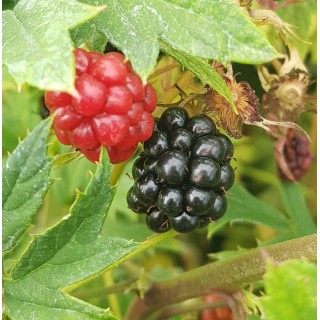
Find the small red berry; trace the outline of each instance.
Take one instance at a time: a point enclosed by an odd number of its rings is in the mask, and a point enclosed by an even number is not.
[[[64,107],[70,105],[71,105],[72,98],[71,95],[70,95],[66,93],[56,91],[52,91],[50,92],[46,92],[45,95],[45,103],[50,110],[59,107]]]
[[[125,161],[129,159],[134,153],[137,147],[137,145],[135,145],[135,146],[127,150],[119,150],[118,148],[114,147],[107,147],[108,153],[110,160],[111,163],[120,163]]]
[[[109,88],[109,90],[107,100],[104,109],[107,113],[116,114],[126,114],[129,110],[132,105],[133,101],[132,94],[127,90],[125,86],[113,86]]]
[[[137,126],[130,126],[128,132],[121,142],[118,145],[117,143],[117,148],[121,150],[126,150],[138,144],[139,134],[139,130]]]
[[[89,120],[87,120],[83,122],[77,127],[72,131],[70,131],[69,138],[73,145],[79,149],[92,149],[98,147],[100,143],[95,134],[92,128],[92,126]]]
[[[55,117],[54,118],[53,122],[53,126],[58,129],[68,131],[72,130],[76,127],[82,122],[83,118],[84,117],[75,112],[72,106],[66,106],[68,107],[60,108],[56,109]]]
[[[129,73],[126,80],[126,85],[128,89],[131,93],[135,102],[141,101],[144,97],[145,93],[141,79],[137,74],[133,73]]]
[[[86,51],[80,48],[79,48],[74,52],[75,56],[75,62],[76,74],[79,75],[80,75],[88,70],[87,69],[91,62],[91,58],[92,59],[89,53],[89,52]]]
[[[69,137],[69,133],[68,131],[64,131],[54,127],[53,125],[53,128],[55,132],[57,138],[60,142],[61,143],[65,145],[72,145],[72,143]]]
[[[135,102],[137,103],[133,103],[130,109],[127,114],[131,125],[135,125],[139,123],[142,117],[143,112],[144,114],[143,103],[141,102]]]
[[[95,77],[95,78],[103,83],[108,86],[121,85],[125,84],[126,78],[128,73],[126,68],[123,63],[118,60],[111,57],[104,56],[96,61],[89,69],[89,73]]]
[[[121,115],[105,114],[107,115],[97,116],[93,118],[93,127],[96,134],[101,144],[108,146],[114,146],[121,142],[127,134],[129,127],[129,118],[125,115]]]
[[[98,147],[93,149],[89,149],[81,150],[81,151],[85,156],[86,158],[92,162],[98,162],[99,160],[101,149],[101,145]]]
[[[90,52],[91,62],[91,64],[94,64],[99,58],[103,57],[103,54],[102,54],[98,52]],[[76,50],[78,50],[77,48]]]
[[[107,96],[107,89],[101,82],[97,81],[94,77],[89,74],[84,73],[76,81],[76,88],[80,96],[72,99],[72,103],[77,112],[82,115],[87,116],[92,116],[98,113],[105,103]]]
[[[151,137],[153,131],[154,125],[154,119],[150,113],[148,112],[144,112],[142,116],[141,121],[138,126],[139,126],[139,141],[142,142],[146,141],[147,140]]]
[[[114,58],[122,62],[126,68],[128,72],[133,72],[132,66],[131,65],[129,61],[124,61],[126,60],[125,56],[118,52],[108,52],[105,56]]]
[[[153,88],[150,84],[147,84],[145,87],[145,92],[144,109],[146,111],[152,112],[155,110],[157,102],[157,97],[155,92]]]

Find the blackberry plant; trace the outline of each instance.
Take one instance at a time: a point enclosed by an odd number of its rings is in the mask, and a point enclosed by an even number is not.
[[[97,320],[199,319],[204,320],[284,320],[316,318],[316,162],[316,120],[312,112],[316,104],[316,1],[234,0],[215,1],[67,0],[3,0],[2,98],[3,166],[2,194],[3,320]],[[260,24],[269,26],[260,30]]]

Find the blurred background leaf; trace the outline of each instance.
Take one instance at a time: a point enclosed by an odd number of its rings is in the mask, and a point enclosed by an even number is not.
[[[289,221],[286,219],[284,215],[273,207],[253,196],[248,192],[239,184],[235,184],[229,192],[227,213],[217,222],[209,225],[209,231],[208,236],[212,236],[213,233],[227,223],[235,221],[239,221],[250,222],[256,224],[263,224],[283,232],[289,231],[290,227]]]
[[[2,130],[3,138],[2,145],[3,155],[6,156],[7,152],[12,152],[18,143],[18,138],[22,139],[27,135],[27,131],[30,131],[42,120],[39,113],[40,101],[42,94],[39,90],[29,87],[24,87],[21,92],[10,90],[3,91],[2,120]]]
[[[316,295],[317,291],[316,286],[317,273],[316,264],[313,263],[306,260],[292,260],[280,265],[273,265],[270,261],[267,265],[267,271],[264,277],[264,282],[266,295],[259,299],[262,311],[266,319],[271,320],[280,320],[307,319],[314,320],[317,318]]]

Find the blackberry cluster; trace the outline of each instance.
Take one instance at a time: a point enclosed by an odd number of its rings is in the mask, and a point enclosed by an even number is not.
[[[75,87],[77,91],[77,97],[61,92],[45,92],[45,102],[51,114],[55,114],[53,122],[53,128],[59,141],[63,144],[76,146],[91,162],[98,161],[102,145],[106,147],[111,162],[116,163],[125,161],[134,153],[139,142],[144,142],[152,135],[154,124],[154,120],[151,114],[155,109],[157,101],[157,96],[151,85],[143,85],[142,80],[133,70],[130,64],[123,55],[117,52],[110,52],[104,55],[97,52],[88,52],[77,47],[74,53],[76,74]]]
[[[132,169],[134,184],[127,193],[127,202],[130,209],[137,213],[145,213],[147,226],[153,231],[159,233],[167,231],[171,228],[181,233],[186,233],[205,226],[209,223],[220,219],[224,214],[227,208],[226,190],[230,189],[234,182],[234,171],[230,164],[234,151],[232,143],[228,137],[218,132],[214,123],[210,118],[202,114],[196,115],[190,118],[185,110],[180,107],[172,107],[165,110],[161,116],[156,122],[153,134],[144,144],[144,151],[134,163]]]

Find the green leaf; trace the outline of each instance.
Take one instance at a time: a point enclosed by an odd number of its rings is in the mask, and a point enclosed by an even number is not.
[[[175,50],[165,43],[160,41],[161,48],[166,54],[171,56],[183,66],[189,70],[197,76],[204,84],[208,84],[211,88],[215,89],[219,94],[226,98],[227,101],[232,104],[235,108],[232,95],[230,90],[222,78],[207,62],[200,58],[198,58],[180,51]]]
[[[292,31],[301,39],[306,42],[312,42],[312,37],[316,30],[317,26],[316,11],[317,5],[315,0],[311,0],[307,1],[300,1],[283,7],[277,10],[277,13],[284,23],[288,23],[293,26]],[[293,42],[295,46],[298,50],[300,58],[303,60],[308,52],[312,50],[312,46],[316,47],[316,40],[312,45],[304,43],[294,37],[287,35]]]
[[[68,215],[60,223],[48,230],[44,234],[36,236],[27,250],[17,263],[11,273],[12,280],[5,281],[5,301],[7,314],[14,319],[85,319],[116,319],[109,310],[100,309],[76,299],[60,290],[71,286],[93,276],[111,266],[137,247],[137,243],[123,239],[103,237],[99,234],[110,206],[115,190],[109,186],[110,180],[110,166],[105,153],[96,173],[88,186],[85,193],[78,192],[77,198]]]
[[[96,25],[91,23],[91,21],[85,23],[79,27],[71,31],[71,36],[74,42],[76,47],[78,47],[83,44],[85,43],[88,48],[92,51],[104,52],[105,47],[108,42],[108,40],[105,35],[98,31]]]
[[[12,10],[17,4],[20,0],[4,0],[6,1],[2,1],[2,11],[7,10]]]
[[[9,73],[8,69],[3,64],[2,69],[2,91],[13,90],[17,90],[17,88],[16,84],[13,79]]]
[[[20,92],[9,90],[3,93],[2,110],[2,133],[5,138],[2,142],[3,155],[8,152],[12,153],[17,146],[20,138],[22,141],[26,136],[28,131],[32,131],[42,120],[39,113],[40,107],[40,99],[43,93],[32,87],[24,87],[22,91]],[[15,86],[11,89],[16,89],[16,84]]]
[[[226,214],[218,222],[210,224],[208,228],[208,238],[220,228],[230,222],[239,221],[266,225],[282,232],[290,232],[290,223],[283,214],[271,206],[255,197],[247,191],[239,184],[235,183],[235,184],[230,191],[230,195],[228,197],[228,208]]]
[[[282,180],[281,184],[280,189],[285,208],[287,213],[290,217],[294,225],[295,230],[298,236],[302,236],[309,235],[316,232],[316,226],[307,207],[303,196],[298,184],[293,183],[289,182],[283,182]]]
[[[86,28],[92,28],[94,24],[97,30],[104,34],[117,48],[121,49],[126,56],[132,63],[133,67],[140,76],[145,80],[155,67],[159,51],[159,44],[157,40],[161,39],[175,49],[204,58],[212,58],[223,62],[234,61],[245,63],[261,63],[276,58],[276,52],[265,39],[242,9],[241,9],[230,0],[203,0],[199,1],[183,0],[152,0],[148,1],[140,0],[100,0],[98,4],[107,4],[108,8],[90,23]],[[95,0],[82,0],[83,2],[92,4],[98,2]]]
[[[13,11],[4,11],[2,16],[3,22],[2,26],[3,30],[3,63],[7,66],[10,73],[20,87],[24,82],[41,89],[66,91],[71,92],[74,85],[74,60],[72,43],[67,29],[74,27],[98,14],[101,8],[97,7],[92,7],[78,2],[74,0],[61,0],[57,1],[49,0],[22,0],[14,7]]]
[[[47,160],[47,140],[51,123],[47,120],[40,123],[27,138],[22,141],[14,151],[7,161],[3,169],[2,186],[2,204],[3,214],[2,218],[3,232],[2,238],[3,242],[3,251],[7,251],[13,248],[21,236],[31,224],[31,220],[41,205],[44,197],[52,182],[49,176],[52,164],[52,161]]]
[[[269,320],[283,320],[302,319],[315,320],[317,314],[316,299],[317,287],[316,289],[317,277],[317,273],[316,264],[310,262],[305,260],[292,260],[277,266],[269,264],[264,279],[265,288],[266,292],[266,296],[262,297],[260,301],[265,318]]]

